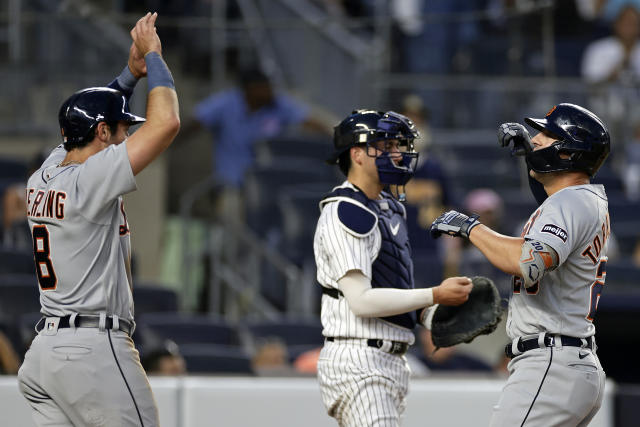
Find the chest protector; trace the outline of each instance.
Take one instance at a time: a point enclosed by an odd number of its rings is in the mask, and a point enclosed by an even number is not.
[[[338,216],[344,227],[353,234],[364,237],[370,233],[376,225],[381,232],[381,247],[377,257],[372,264],[372,277],[371,284],[373,288],[385,288],[414,289],[413,266],[405,218],[406,214],[403,206],[396,200],[386,193],[382,192],[383,200],[371,200],[363,193],[350,188],[338,188],[323,197],[322,204],[333,201],[345,204],[338,207]],[[381,318],[384,320],[409,329],[414,329],[417,319],[415,310],[408,313]]]

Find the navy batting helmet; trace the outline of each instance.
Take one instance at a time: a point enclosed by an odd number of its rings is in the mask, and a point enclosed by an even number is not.
[[[70,96],[61,106],[58,117],[65,146],[81,146],[87,143],[86,138],[99,122],[112,123],[122,121],[132,124],[143,123],[145,119],[130,113],[127,100],[123,93],[117,90],[105,87],[93,87],[81,90]]]
[[[386,152],[376,158],[376,164],[381,182],[385,184],[403,185],[413,176],[416,160],[418,154],[414,151],[413,142],[419,135],[412,121],[405,116],[391,111],[385,112],[370,110],[356,110],[334,128],[334,154],[326,161],[330,164],[337,163],[341,155],[354,146],[360,145],[364,146],[377,141],[390,140],[397,140],[401,148],[402,159],[398,162],[394,160],[390,154]]]
[[[562,103],[553,107],[543,119],[525,118],[525,122],[530,126],[540,131],[546,131],[559,140],[546,148],[529,152],[526,156],[527,165],[536,172],[579,171],[584,171],[590,176],[594,176],[609,155],[610,149],[610,137],[606,126],[594,113],[577,105],[566,103]]]

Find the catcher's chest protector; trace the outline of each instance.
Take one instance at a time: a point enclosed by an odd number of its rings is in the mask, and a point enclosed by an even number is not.
[[[405,218],[405,210],[402,204],[383,191],[381,200],[371,200],[361,192],[348,188],[339,188],[327,195],[323,199],[338,198],[343,203],[354,200],[365,206],[378,217],[377,226],[381,236],[381,248],[372,266],[372,287],[377,288],[385,287],[403,289],[414,289],[413,266],[409,241]],[[415,311],[400,315],[386,317],[382,319],[406,328],[413,329],[418,321]],[[368,220],[370,213],[361,208],[363,220]],[[354,222],[354,227],[359,221],[356,213],[348,220]]]

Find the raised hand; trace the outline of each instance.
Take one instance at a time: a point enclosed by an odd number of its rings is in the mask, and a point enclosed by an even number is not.
[[[147,72],[146,63],[142,54],[138,50],[136,46],[135,42],[132,42],[129,53],[128,64],[129,69],[136,79],[146,76]]]
[[[530,136],[526,128],[522,124],[516,123],[502,123],[498,129],[498,141],[501,147],[508,147],[512,142],[511,156],[524,156],[533,150]]]
[[[138,20],[135,26],[131,31],[131,36],[138,51],[143,57],[150,52],[156,52],[160,54],[162,53],[162,49],[161,42],[156,32],[155,23],[157,17],[157,13],[150,14],[150,12]]]

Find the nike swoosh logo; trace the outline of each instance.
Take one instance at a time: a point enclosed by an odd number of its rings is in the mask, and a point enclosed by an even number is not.
[[[579,358],[582,359],[588,356],[590,354],[588,353],[579,353]]]
[[[399,230],[400,225],[399,221],[397,224],[391,226],[390,228],[393,235],[396,236]]]

